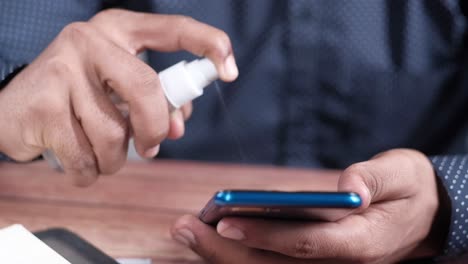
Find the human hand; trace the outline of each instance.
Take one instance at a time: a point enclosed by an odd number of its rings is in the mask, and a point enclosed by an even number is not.
[[[434,173],[431,163],[424,155],[416,151],[399,149],[382,153],[370,160],[352,165],[341,174],[338,186],[338,190],[356,192],[362,197],[363,205],[358,211],[336,222],[299,222],[228,217],[218,223],[216,230],[202,223],[195,216],[184,216],[177,221],[171,231],[173,238],[189,247],[210,263],[330,263],[391,263],[410,257],[430,256],[437,255],[441,249],[443,241],[437,235],[442,235],[445,230],[436,228],[434,219],[439,206],[438,192]]]
[[[111,174],[119,170],[126,160],[129,134],[133,134],[137,152],[143,157],[150,158],[157,154],[160,142],[165,138],[179,138],[184,132],[184,121],[191,114],[191,104],[187,105],[169,115],[168,106],[156,72],[135,56],[144,49],[163,51],[186,50],[196,55],[210,58],[216,66],[222,81],[233,81],[238,74],[229,38],[224,32],[187,17],[139,13],[115,9],[111,9],[99,13],[89,21],[73,23],[65,27],[52,43],[29,65],[14,78],[0,93],[0,125],[0,151],[19,161],[32,160],[47,149],[53,150],[63,166],[66,173],[73,175],[72,179],[76,185],[89,185],[101,174]],[[125,118],[109,97],[110,93],[116,93],[128,107],[129,117]]]

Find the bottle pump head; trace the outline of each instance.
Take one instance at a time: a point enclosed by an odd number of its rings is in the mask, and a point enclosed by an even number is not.
[[[159,73],[160,80],[164,90],[167,99],[172,106],[177,109],[178,108],[203,94],[203,89],[218,78],[218,73],[213,63],[207,58],[197,59],[191,62],[182,61],[166,69]]]

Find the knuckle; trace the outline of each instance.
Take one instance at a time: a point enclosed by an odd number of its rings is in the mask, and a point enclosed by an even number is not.
[[[139,63],[132,66],[131,69],[131,75],[135,77],[129,80],[129,86],[134,88],[138,90],[138,93],[133,93],[134,100],[140,100],[148,96],[156,96],[159,91],[160,93],[161,87],[159,78],[155,71],[147,65],[143,63]]]
[[[110,175],[115,173],[121,169],[125,163],[126,157],[125,155],[120,155],[120,157],[118,160],[114,160],[106,166],[100,165],[100,173],[104,175]],[[123,157],[125,158],[122,158]]]
[[[96,157],[97,155],[99,169],[100,173],[108,175],[116,173],[125,163],[127,155],[128,142],[129,134],[128,125],[125,120],[124,122],[112,123],[109,125],[105,135],[95,147]]]
[[[101,11],[92,17],[89,21],[90,23],[95,25],[99,27],[104,26],[108,27],[110,26],[112,27],[115,23],[119,23],[119,21],[128,21],[128,19],[131,14],[135,15],[139,13],[133,13],[130,11],[118,8],[110,8]],[[121,25],[121,27],[126,27],[126,25]]]
[[[62,122],[67,119],[68,119],[69,110],[68,109],[69,107],[66,101],[56,96],[51,96],[45,102],[43,108],[42,106],[43,111],[38,111],[38,114],[46,112],[48,112],[48,115],[58,122]]]
[[[223,31],[217,31],[219,32],[215,35],[213,39],[214,47],[215,50],[221,54],[219,55],[225,56],[228,54],[231,49],[231,42],[229,36]]]
[[[58,59],[54,58],[49,60],[42,65],[41,70],[43,76],[46,76],[54,80],[55,85],[49,85],[47,88],[47,92],[39,93],[41,94],[33,99],[37,102],[34,104],[35,108],[33,112],[40,116],[44,117],[44,113],[54,117],[54,119],[61,119],[63,115],[68,113],[69,109],[69,103],[66,97],[68,96],[68,79],[73,76],[73,72],[69,65]]]
[[[165,124],[165,123],[158,126],[156,131],[154,131],[153,136],[151,136],[148,140],[148,146],[154,146],[159,144],[167,137],[169,130],[169,124]]]
[[[351,165],[345,170],[342,176],[348,179],[361,179],[365,181],[367,181],[368,176],[369,172],[369,167],[367,162],[360,162]]]
[[[146,64],[139,61],[131,60],[129,63],[129,76],[134,76],[131,78],[129,78],[129,86],[138,89],[138,93],[134,93],[135,98],[139,98],[141,96],[146,96],[149,92],[149,94],[154,93],[155,89],[156,88],[160,87],[159,80],[158,76],[154,70]]]
[[[175,19],[176,23],[179,27],[180,28],[187,26],[187,24],[194,23],[196,20],[189,16],[181,15],[174,15],[173,18]]]
[[[51,95],[41,101],[43,103],[36,104],[31,111],[34,115],[36,117],[43,120],[46,119],[51,121],[53,120],[57,121],[53,123],[61,123],[66,119],[69,112],[67,102],[60,97],[55,95]]]
[[[73,71],[69,65],[61,60],[57,58],[53,58],[53,59],[48,60],[45,64],[43,68],[47,76],[51,76],[52,77],[60,80],[61,81],[66,80],[72,76],[73,76]]]
[[[372,177],[366,177],[364,181],[368,188],[370,192],[371,197],[380,197],[384,189],[385,190],[386,188],[386,181],[379,180],[381,179],[376,176],[374,177],[370,176]]]
[[[156,124],[154,125],[146,128],[147,133],[139,138],[141,147],[146,150],[147,149],[152,148],[156,146],[161,144],[163,140],[167,137],[169,128],[168,130],[169,125],[160,125]]]
[[[401,178],[402,176],[405,177],[405,181],[411,186],[415,186],[421,182],[425,182],[423,178],[427,175],[432,175],[433,171],[433,167],[428,158],[424,154],[420,152],[415,150],[405,149],[392,149],[381,154],[382,157],[385,156],[387,174],[392,176],[395,181]],[[391,166],[391,164],[398,164],[398,166]]]
[[[406,167],[412,164],[412,160],[415,156],[413,152],[403,149],[396,149],[392,150],[385,152],[385,154],[390,155],[398,159],[401,164],[404,167]]]
[[[64,28],[60,34],[60,37],[65,39],[79,46],[85,41],[87,41],[91,39],[90,34],[91,34],[93,29],[92,28],[87,22],[74,22],[69,24]]]
[[[76,171],[84,172],[84,173],[93,171],[97,171],[97,164],[96,160],[93,155],[85,154],[80,154],[79,157],[76,157],[74,162],[72,163],[71,168]]]
[[[104,10],[103,10],[96,14],[92,19],[92,20],[101,19],[106,19],[110,17],[120,18],[122,16],[129,12],[122,9],[116,8],[109,8]]]
[[[350,166],[346,170],[345,177],[349,177],[361,179],[364,182],[371,193],[371,197],[379,196],[384,187],[385,182],[380,179],[377,174],[373,173],[372,172],[369,162],[360,162]]]
[[[49,120],[46,122],[60,123],[67,118],[69,111],[69,103],[66,96],[65,92],[63,91],[63,87],[50,87],[47,92],[41,93],[37,96],[33,98],[33,102],[30,106],[28,113],[35,119],[40,120]]]
[[[353,164],[346,169],[349,174],[355,174],[360,175],[367,171],[368,168],[367,167],[366,162],[361,162]]]
[[[118,150],[113,151],[111,159],[107,158],[102,159],[103,157],[99,160],[99,171],[103,174],[108,175],[113,174],[120,170],[126,162],[127,152],[126,153],[128,144],[127,145],[126,136],[115,135],[113,139],[108,139],[106,145],[109,146],[108,150],[113,148],[114,150],[116,146],[118,146]],[[101,155],[106,155],[107,151],[103,151],[105,152]],[[114,141],[116,143],[111,143]]]
[[[168,133],[168,125],[160,126],[156,125],[152,125],[154,126],[144,128],[146,133],[143,135],[142,133],[139,137],[137,131],[136,134],[135,142],[139,147],[136,148],[139,149],[143,151],[161,144],[162,141],[167,137]]]
[[[127,139],[128,135],[128,130],[126,125],[124,124],[123,124],[108,130],[106,133],[105,142],[107,147],[118,146],[120,146],[124,144]]]
[[[73,176],[72,180],[74,185],[81,187],[86,187],[90,185],[95,182],[99,174],[98,166],[96,161],[93,155],[89,155],[83,154],[85,155],[78,155],[81,157],[73,159],[74,161],[70,164],[68,168],[65,168],[67,172],[69,172]]]
[[[157,75],[150,67],[145,64],[141,64],[143,65],[136,65],[134,69],[136,78],[134,80],[136,86],[148,89],[148,91],[153,91],[156,87],[160,87],[159,83],[159,79]]]

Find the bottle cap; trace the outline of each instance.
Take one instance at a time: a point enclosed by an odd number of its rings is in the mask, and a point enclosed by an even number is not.
[[[203,94],[203,89],[219,77],[214,65],[208,58],[194,60],[189,63],[182,61],[160,72],[159,75],[160,80],[167,99],[172,106],[177,109],[178,108]]]

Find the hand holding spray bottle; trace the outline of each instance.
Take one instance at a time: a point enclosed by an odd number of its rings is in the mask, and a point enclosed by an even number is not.
[[[173,111],[203,94],[203,89],[220,77],[214,65],[207,57],[202,59],[197,59],[190,62],[182,61],[160,72],[159,76],[162,87],[169,105],[169,111]],[[59,170],[63,170],[61,163],[55,155],[52,150],[46,150],[42,155],[52,168]]]

